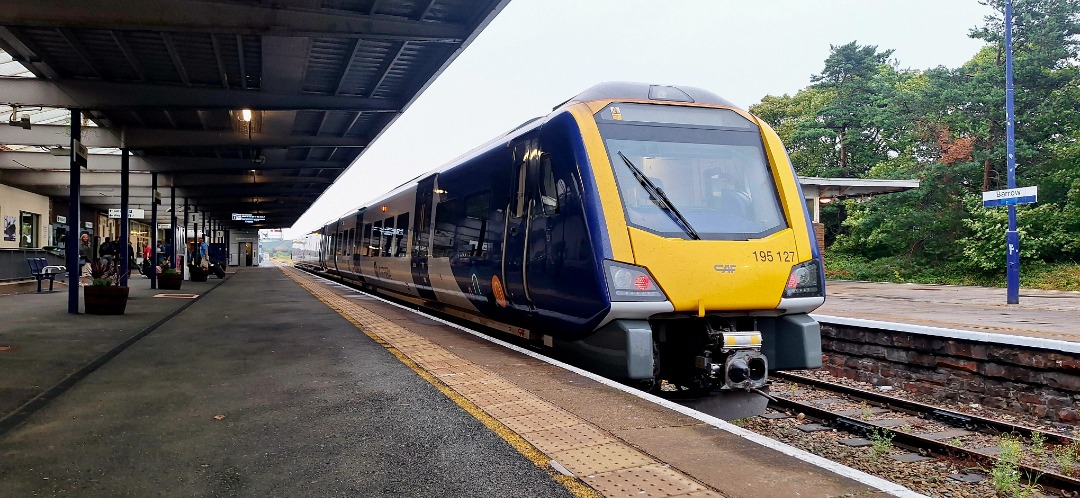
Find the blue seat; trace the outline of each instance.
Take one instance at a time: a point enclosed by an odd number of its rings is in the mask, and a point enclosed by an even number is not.
[[[45,258],[26,258],[30,268],[31,274],[38,282],[38,293],[42,293],[42,285],[43,279],[48,279],[50,283],[49,292],[53,292],[53,287],[56,275],[61,274],[67,270],[64,266],[49,265]]]

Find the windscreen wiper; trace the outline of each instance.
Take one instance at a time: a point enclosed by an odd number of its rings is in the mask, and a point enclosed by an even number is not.
[[[700,240],[701,238],[684,216],[677,209],[660,187],[657,186],[645,175],[620,151],[616,152],[633,173],[638,182],[642,185],[653,199],[657,201],[658,206],[670,213],[692,239]]]

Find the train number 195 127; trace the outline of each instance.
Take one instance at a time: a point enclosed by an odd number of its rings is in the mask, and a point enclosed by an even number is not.
[[[756,262],[778,262],[793,263],[795,260],[795,251],[779,251],[760,250],[752,252]]]

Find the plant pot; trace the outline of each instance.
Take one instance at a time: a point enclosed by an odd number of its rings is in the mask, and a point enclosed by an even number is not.
[[[157,287],[161,290],[180,290],[183,279],[181,273],[162,273],[157,275]]]
[[[191,281],[196,282],[206,282],[208,278],[209,271],[196,266],[189,267],[189,272]]]
[[[91,285],[83,288],[84,296],[84,310],[86,314],[105,315],[120,315],[124,314],[129,294],[129,288],[116,286],[95,286]]]

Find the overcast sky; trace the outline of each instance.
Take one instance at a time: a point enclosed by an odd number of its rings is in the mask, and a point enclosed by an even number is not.
[[[544,115],[554,106],[601,81],[623,81],[694,86],[709,90],[745,109],[767,95],[792,94],[809,85],[811,75],[820,73],[831,46],[852,42],[895,50],[893,57],[901,68],[957,67],[971,58],[983,44],[966,36],[992,11],[975,0],[762,0],[737,2],[726,0],[513,0],[387,131],[316,202],[285,236],[297,237],[369,201],[421,173],[429,171],[533,117]]]

